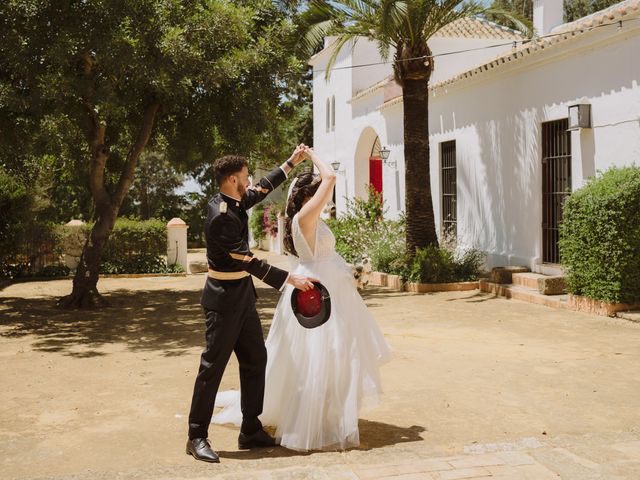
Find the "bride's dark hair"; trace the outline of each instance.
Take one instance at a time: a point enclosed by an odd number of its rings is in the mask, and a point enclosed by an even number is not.
[[[305,172],[298,175],[296,182],[287,201],[286,210],[284,244],[285,250],[295,256],[299,256],[294,246],[292,235],[292,219],[301,209],[306,198],[311,197],[316,193],[320,185],[321,181],[320,177],[310,172]]]

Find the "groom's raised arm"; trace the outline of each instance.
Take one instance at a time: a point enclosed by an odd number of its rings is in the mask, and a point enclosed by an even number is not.
[[[278,167],[267,174],[255,185],[249,188],[242,199],[242,203],[245,209],[250,209],[256,204],[262,201],[269,194],[284,182],[287,177],[287,173],[283,167]]]
[[[288,159],[279,167],[271,171],[254,186],[247,190],[242,200],[243,207],[248,210],[263,199],[270,193],[283,183],[287,177],[288,173],[297,165],[304,160],[307,147],[303,144],[299,144],[294,151],[289,159]]]

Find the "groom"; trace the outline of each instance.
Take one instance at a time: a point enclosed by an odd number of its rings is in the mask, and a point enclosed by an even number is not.
[[[240,369],[242,422],[238,443],[240,449],[274,446],[276,440],[264,431],[258,416],[262,413],[267,356],[259,317],[256,308],[256,294],[251,275],[256,276],[272,287],[281,290],[288,283],[301,290],[307,290],[313,286],[312,279],[284,271],[254,257],[248,247],[248,216],[246,211],[264,198],[284,181],[291,169],[304,160],[305,145],[300,144],[287,161],[260,180],[256,186],[250,187],[247,160],[242,156],[229,155],[217,159],[214,164],[215,177],[221,191],[209,201],[205,230],[209,271],[201,298],[204,310],[206,346],[201,356],[199,371],[196,378],[189,417],[189,428],[186,452],[198,460],[217,463],[219,459],[207,440],[216,395],[224,371],[232,352],[236,354]]]

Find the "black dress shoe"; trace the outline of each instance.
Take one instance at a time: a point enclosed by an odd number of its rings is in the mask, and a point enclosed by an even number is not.
[[[219,463],[219,458],[216,452],[213,451],[207,439],[203,438],[196,438],[194,439],[188,439],[186,447],[186,452],[188,455],[192,455],[195,459],[207,462],[214,463]]]
[[[272,447],[277,445],[276,440],[267,433],[262,429],[261,429],[250,435],[245,434],[241,432],[238,438],[238,448],[242,450],[248,449],[259,448]]]

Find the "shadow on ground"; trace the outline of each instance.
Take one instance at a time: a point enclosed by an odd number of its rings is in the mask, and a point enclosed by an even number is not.
[[[117,290],[103,295],[113,306],[98,310],[65,310],[54,307],[56,298],[31,298],[7,297],[2,299],[0,333],[2,337],[34,336],[33,348],[40,351],[59,352],[72,356],[89,357],[104,355],[99,348],[106,344],[121,343],[133,351],[163,351],[168,356],[184,354],[188,348],[202,345],[204,340],[203,319],[199,302],[199,291],[158,290],[143,291]]]
[[[105,355],[100,348],[107,344],[122,344],[133,351],[163,351],[166,356],[184,355],[191,348],[204,346],[204,317],[199,303],[200,290],[190,290],[162,289],[158,290],[115,290],[103,294],[112,306],[99,310],[65,310],[54,307],[56,298],[50,297],[38,298],[4,297],[0,306],[0,336],[7,338],[34,335],[32,347],[38,351],[57,352],[81,358]],[[256,305],[262,321],[263,332],[266,339],[276,306],[281,294],[272,288],[257,288],[258,297]],[[383,289],[371,289],[364,292],[364,297],[370,307],[387,296],[399,294]]]
[[[408,442],[424,441],[420,434],[426,430],[420,426],[412,426],[407,428],[385,423],[359,419],[359,428],[361,445],[351,450],[361,450],[365,451]],[[239,451],[219,451],[217,452],[221,458],[225,458],[241,460],[254,460],[264,458],[305,456],[325,453],[322,451],[316,451],[304,452],[286,449],[287,448],[274,448],[272,449],[262,449]]]
[[[98,310],[65,310],[54,307],[56,299],[52,297],[36,298],[4,297],[0,309],[0,336],[7,338],[34,335],[33,348],[40,351],[58,352],[77,357],[90,357],[104,355],[99,348],[106,344],[120,343],[134,351],[163,351],[166,356],[184,355],[190,348],[204,346],[204,318],[200,304],[200,291],[166,289],[148,291],[117,290],[103,294],[112,306]],[[271,289],[259,289],[257,307],[263,320],[263,331],[267,334],[279,292]]]
[[[500,299],[501,297],[491,293],[487,293],[478,291],[467,296],[447,299],[446,301],[450,302],[455,301],[464,301],[467,303],[479,303],[491,300]]]

